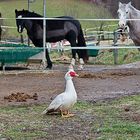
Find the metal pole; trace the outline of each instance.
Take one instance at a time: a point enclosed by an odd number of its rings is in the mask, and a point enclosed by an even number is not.
[[[118,64],[118,49],[116,47],[113,52],[114,54],[114,63],[115,65]],[[114,32],[114,36],[113,45],[114,47],[119,45],[115,44],[117,43],[118,37],[117,38],[118,34],[115,30]]]
[[[44,0],[43,5],[43,13],[44,17],[43,22],[43,47],[44,53],[43,54],[43,58],[42,63],[43,61],[43,66],[47,65],[46,64],[46,18],[45,20],[46,16],[46,0]]]
[[[28,10],[30,10],[30,0],[28,0]]]

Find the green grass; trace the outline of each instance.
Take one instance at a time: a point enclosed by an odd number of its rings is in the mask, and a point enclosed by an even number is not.
[[[139,61],[140,59],[139,51],[136,49],[132,49],[132,48],[130,49],[119,49],[118,52],[118,63],[119,65],[124,64],[128,64],[130,63]],[[89,62],[89,64],[97,64],[110,65],[114,65],[114,57],[113,52],[111,52],[108,50],[101,50],[100,49],[99,54],[96,59],[97,60],[92,60],[92,58]]]
[[[122,98],[107,102],[100,102],[92,104],[90,103],[81,101],[76,104],[72,111],[76,113],[75,117],[66,119],[62,118],[58,115],[54,116],[44,116],[40,115],[42,111],[46,106],[46,105],[18,106],[1,107],[0,110],[1,114],[0,115],[0,137],[4,137],[4,136],[13,138],[15,140],[28,140],[46,138],[46,139],[53,138],[57,139],[67,137],[74,138],[73,132],[79,139],[80,136],[84,136],[84,131],[89,132],[86,134],[89,139],[92,139],[94,135],[94,137],[99,140],[109,140],[107,139],[116,140],[122,140],[126,139],[131,140],[139,140],[140,134],[140,124],[139,120],[140,114],[140,95],[135,96],[131,96]],[[130,110],[127,112],[123,109],[128,106]]]
[[[97,58],[91,57],[90,58],[88,62],[89,65],[94,65],[92,64],[101,65],[114,65],[114,54],[112,50],[110,53],[110,49],[101,49],[96,57]],[[139,61],[140,59],[140,57],[138,49],[121,49],[121,47],[118,51],[118,65],[127,64]],[[54,63],[60,63],[60,61],[56,61],[54,60],[58,58],[61,57],[61,54],[56,51],[51,51],[50,55]],[[64,55],[69,57],[70,59],[71,57],[71,51],[66,51],[65,50]],[[66,61],[62,61],[63,64],[63,62],[65,63]],[[68,62],[70,63],[69,60]]]

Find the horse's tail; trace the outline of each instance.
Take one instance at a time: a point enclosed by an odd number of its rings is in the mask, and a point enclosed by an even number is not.
[[[78,47],[86,47],[86,44],[83,32],[81,26],[80,29],[77,40],[78,43],[77,44]],[[87,62],[88,58],[88,56],[87,49],[81,49],[79,50],[78,50],[85,63]]]

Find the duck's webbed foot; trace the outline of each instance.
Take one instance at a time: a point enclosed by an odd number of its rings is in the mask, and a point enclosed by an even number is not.
[[[72,116],[76,115],[69,112],[70,111],[66,111],[62,112],[61,110],[61,114],[62,118],[74,117]]]

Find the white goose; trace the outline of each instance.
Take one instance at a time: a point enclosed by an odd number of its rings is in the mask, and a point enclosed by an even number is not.
[[[69,111],[70,108],[74,106],[73,105],[77,102],[77,94],[73,83],[72,78],[78,76],[75,71],[71,69],[71,70],[68,71],[65,75],[66,84],[65,91],[62,93],[56,96],[49,106],[46,110],[44,110],[42,114],[50,114],[54,112],[58,112],[60,111],[62,117],[69,117],[74,116],[74,114],[70,114]]]

